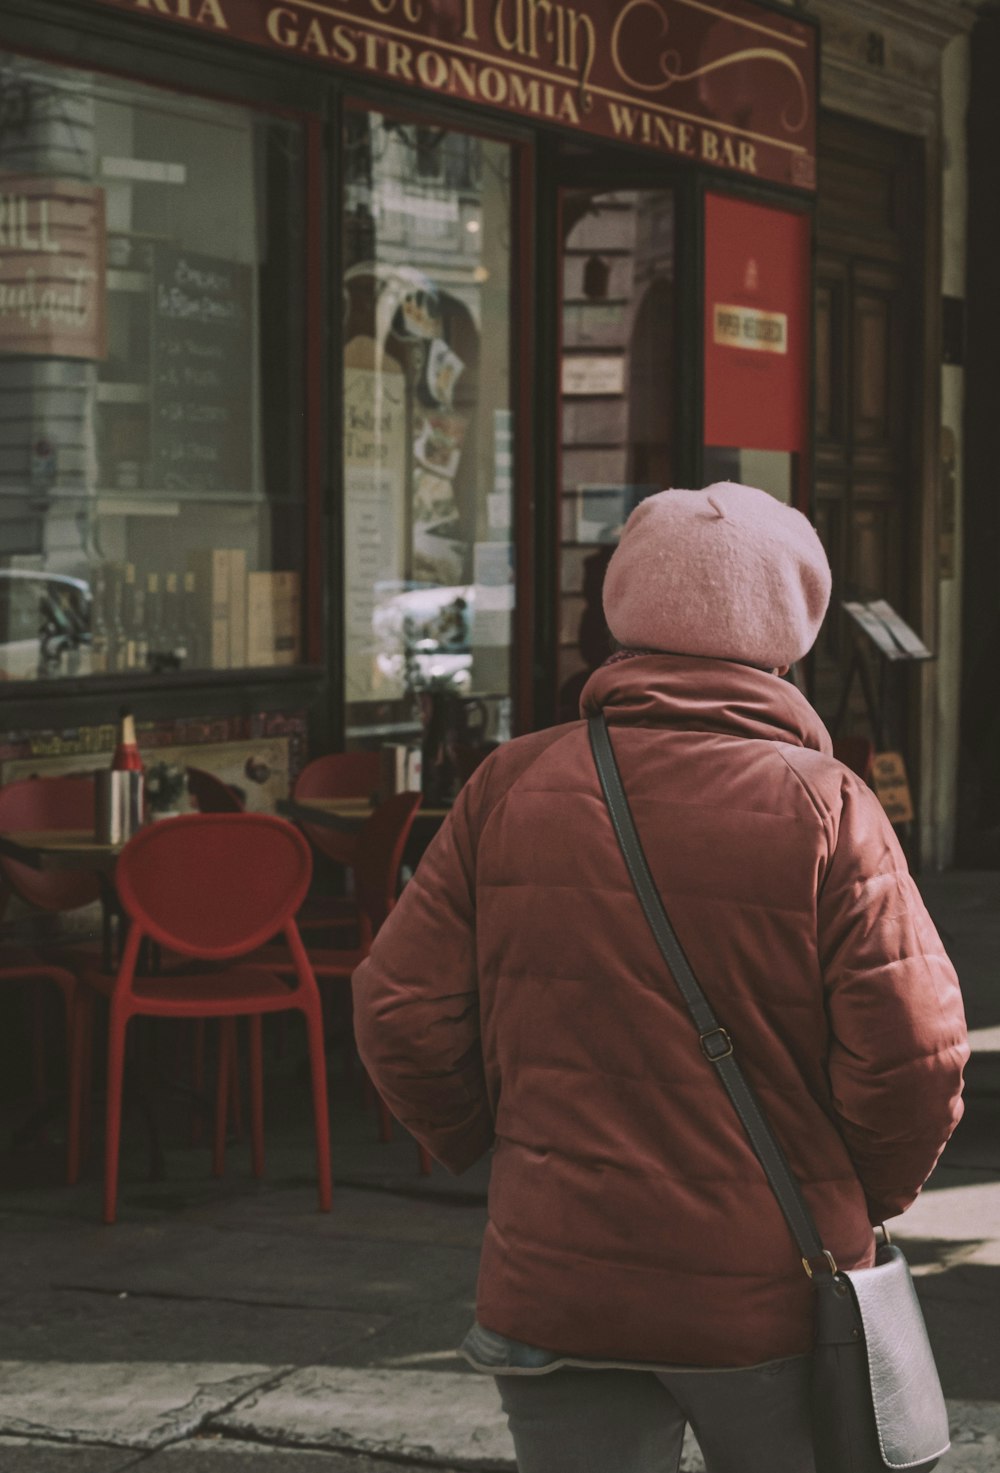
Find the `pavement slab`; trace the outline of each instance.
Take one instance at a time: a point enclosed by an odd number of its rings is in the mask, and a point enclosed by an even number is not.
[[[64,1444],[42,1443],[34,1440],[0,1437],[0,1468],[6,1473],[124,1473],[137,1467],[138,1455],[133,1451],[95,1447],[68,1446]]]
[[[387,1316],[320,1309],[226,1302],[192,1294],[176,1297],[69,1288],[32,1288],[8,1300],[0,1313],[0,1359],[25,1360],[162,1362],[165,1346],[179,1363],[257,1363],[263,1354],[276,1363],[296,1365],[340,1361],[345,1354],[366,1363],[379,1334],[394,1323]]]
[[[155,1453],[141,1464],[141,1473],[402,1473],[401,1464],[359,1454],[315,1450],[294,1450],[216,1437],[200,1437]],[[456,1468],[445,1468],[439,1465],[436,1473],[460,1473]]]
[[[346,1449],[426,1462],[456,1463],[469,1468],[508,1470],[513,1466],[513,1449],[493,1379],[448,1372],[306,1367],[273,1385],[251,1393],[210,1420],[209,1427],[280,1444]]]
[[[290,1308],[340,1310],[361,1315],[393,1313],[401,1302],[433,1304],[454,1294],[456,1282],[474,1285],[478,1267],[479,1249],[419,1243],[403,1253],[399,1243],[322,1234],[296,1237],[293,1250],[279,1234],[262,1232],[244,1216],[242,1226],[224,1230],[175,1218],[137,1235],[118,1234],[118,1228],[109,1230],[103,1252],[76,1257],[49,1281],[60,1287],[208,1299]]]
[[[949,1401],[949,1413],[952,1432],[952,1449],[938,1464],[943,1473],[996,1473],[1000,1466],[1000,1402],[976,1403],[964,1401]]]
[[[254,1393],[212,1419],[209,1427],[289,1447],[297,1445],[348,1450],[441,1467],[453,1464],[463,1469],[515,1473],[513,1447],[493,1379],[456,1372],[370,1369],[362,1371],[308,1367]],[[682,1473],[704,1473],[704,1463],[689,1433],[681,1466]]]
[[[195,1433],[210,1418],[281,1374],[284,1368],[258,1365],[151,1363],[77,1363],[0,1361],[0,1434],[38,1437],[70,1443],[97,1443],[129,1448],[157,1448]]]

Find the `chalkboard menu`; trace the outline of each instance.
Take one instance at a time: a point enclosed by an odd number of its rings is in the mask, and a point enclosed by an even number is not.
[[[153,252],[151,356],[151,481],[158,489],[171,491],[249,493],[252,488],[252,272],[249,267],[214,257],[160,246]]]

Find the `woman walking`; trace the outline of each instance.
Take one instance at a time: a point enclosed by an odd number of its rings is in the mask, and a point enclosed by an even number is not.
[[[489,1210],[468,1359],[497,1378],[522,1473],[676,1473],[685,1423],[692,1424],[711,1473],[812,1473],[806,1389],[814,1293],[776,1200],[652,936],[630,882],[592,758],[585,720],[506,743],[472,777],[355,978],[357,1039],[368,1070],[396,1116],[455,1173],[493,1149]],[[620,650],[592,675],[580,699],[584,717],[602,711],[653,878],[697,978],[730,1036],[829,1250],[844,1269],[873,1262],[873,1226],[904,1211],[917,1195],[961,1115],[961,1074],[968,1050],[958,983],[876,796],[832,757],[829,736],[810,704],[781,675],[813,645],[830,597],[830,567],[806,518],[759,490],[724,482],[702,492],[666,491],[645,500],[630,517],[606,575],[603,607]]]

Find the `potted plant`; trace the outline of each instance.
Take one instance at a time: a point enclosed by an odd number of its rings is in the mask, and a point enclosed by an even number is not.
[[[156,820],[176,816],[179,812],[179,804],[185,791],[186,775],[183,768],[164,761],[160,761],[149,766],[146,771],[145,788],[151,820]]]

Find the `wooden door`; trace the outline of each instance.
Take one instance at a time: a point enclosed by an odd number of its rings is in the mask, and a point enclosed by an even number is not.
[[[919,382],[919,290],[921,255],[917,140],[834,115],[824,115],[819,133],[819,192],[815,286],[815,516],[833,568],[833,599],[814,662],[814,700],[825,721],[834,722],[853,648],[850,623],[840,609],[842,600],[884,598],[920,629],[920,506],[912,409]],[[889,742],[913,753],[905,694],[893,680],[884,688],[889,705]],[[856,685],[839,734],[871,735],[860,690]]]

